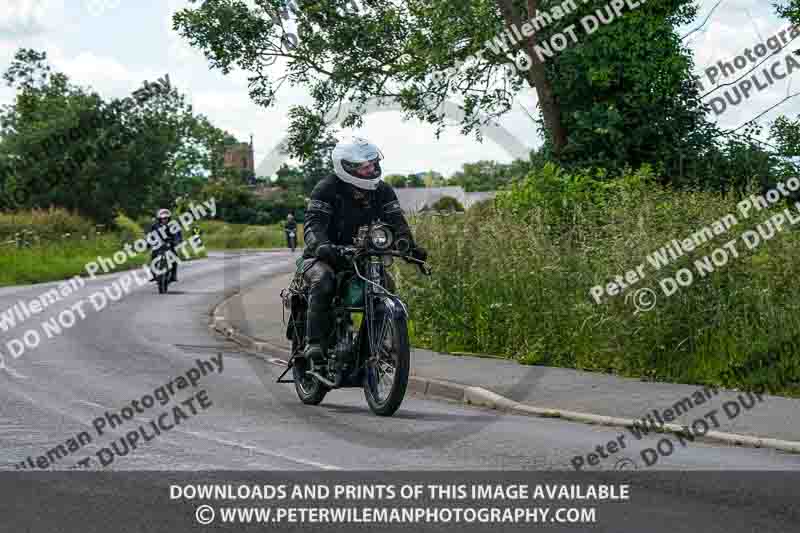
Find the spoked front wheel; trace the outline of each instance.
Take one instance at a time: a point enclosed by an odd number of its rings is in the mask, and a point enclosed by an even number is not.
[[[158,279],[158,284],[159,294],[164,294],[168,292],[168,283],[169,281],[168,274],[161,274]]]
[[[159,294],[163,294],[167,292],[168,288],[169,277],[170,273],[165,271],[166,269],[165,263],[167,262],[163,260],[163,256],[159,256],[156,260],[153,267],[156,273],[156,281]]]
[[[407,388],[410,366],[410,351],[406,319],[399,317],[384,322],[381,338],[374,341],[378,348],[377,352],[370,355],[365,373],[364,386],[365,397],[370,408],[374,413],[380,416],[392,416],[400,406],[404,398]]]

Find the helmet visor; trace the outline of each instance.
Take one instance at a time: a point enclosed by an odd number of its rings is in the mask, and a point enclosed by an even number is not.
[[[342,166],[346,172],[355,177],[362,179],[378,179],[381,174],[380,162],[381,158],[379,155],[371,160],[356,162],[358,161],[352,161],[342,160]]]

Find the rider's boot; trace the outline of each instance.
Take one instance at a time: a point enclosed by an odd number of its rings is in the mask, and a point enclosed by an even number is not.
[[[322,345],[323,340],[327,338],[330,328],[330,321],[329,312],[325,311],[311,310],[307,310],[306,339],[306,347],[303,354],[308,360],[312,360],[317,364],[321,364],[325,362],[324,350]]]
[[[324,356],[323,351],[321,346],[318,342],[314,343],[307,344],[305,349],[303,353],[303,357],[308,361],[312,361],[318,366],[324,363]]]

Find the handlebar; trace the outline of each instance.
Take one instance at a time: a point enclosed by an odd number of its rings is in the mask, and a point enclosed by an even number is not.
[[[426,262],[402,253],[390,250],[384,251],[372,250],[366,250],[354,247],[341,247],[341,252],[344,257],[353,256],[354,258],[362,256],[391,256],[401,258],[410,263],[415,263],[418,267],[421,273],[427,276],[432,275],[432,268]]]

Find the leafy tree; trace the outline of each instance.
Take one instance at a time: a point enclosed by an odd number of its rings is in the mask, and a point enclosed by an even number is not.
[[[393,174],[385,176],[384,181],[388,184],[395,188],[406,188],[407,184],[407,179],[405,175],[399,174]]]
[[[788,178],[800,174],[800,133],[800,117],[793,120],[781,115],[771,124],[770,131],[771,140],[776,146],[778,150],[776,165],[779,169],[775,181],[783,181]],[[792,200],[800,200],[800,194],[796,193],[792,195]],[[766,183],[765,186],[771,188],[772,183]]]
[[[454,174],[450,180],[450,184],[462,186],[467,192],[482,191],[490,191],[499,189],[508,183],[514,175],[511,165],[507,165],[493,161],[484,161],[486,160],[473,163],[467,163],[462,166],[462,170]],[[521,171],[518,176],[524,175]]]
[[[79,211],[102,222],[110,222],[119,209],[136,217],[160,206],[171,205],[177,197],[197,191],[211,171],[222,166],[218,148],[227,135],[213,126],[205,117],[193,115],[183,96],[163,80],[161,85],[147,83],[130,97],[105,101],[97,94],[75,85],[64,74],[52,72],[46,61],[46,53],[20,48],[4,76],[6,83],[17,90],[15,101],[0,112],[0,199],[4,208],[46,207],[52,205]]]
[[[276,173],[277,178],[273,183],[274,186],[289,190],[298,190],[302,191],[303,187],[303,180],[302,173],[299,168],[284,163],[278,170]]]
[[[410,188],[425,188],[425,183],[421,174],[409,174],[406,179],[407,187]]]
[[[700,150],[712,142],[717,132],[705,118],[707,110],[693,76],[693,58],[676,30],[696,18],[697,6],[692,0],[658,0],[644,3],[608,24],[599,26],[591,35],[582,34],[580,42],[548,60],[547,71],[562,109],[569,142],[560,159],[562,163],[573,166],[606,168],[613,175],[622,173],[626,167],[637,168],[644,164],[667,160],[677,151],[688,153]],[[608,0],[590,0],[553,26],[545,28],[539,39],[548,39],[568,23],[582,28],[581,20],[606,6]],[[545,148],[552,151],[549,140],[545,140]]]
[[[317,142],[312,152],[308,155],[302,157],[301,160],[300,172],[303,177],[303,191],[306,196],[309,196],[318,182],[334,173],[331,157],[331,152],[338,142],[337,138],[329,132],[321,141]]]
[[[423,188],[427,186],[424,173],[418,173],[416,174],[410,174],[406,175],[398,174],[394,174],[384,177],[384,181],[395,188]]]
[[[465,112],[461,123],[464,134],[473,133],[482,121],[476,111],[480,110],[488,120],[509,111],[514,96],[525,83],[536,90],[548,157],[581,166],[608,166],[613,169],[666,159],[671,148],[690,152],[710,140],[704,112],[692,75],[691,57],[675,30],[695,18],[697,7],[692,0],[649,0],[587,35],[579,20],[606,6],[608,0],[584,0],[577,10],[512,45],[501,36],[512,23],[519,29],[539,11],[552,11],[562,0],[472,0],[464,3],[446,0],[366,1],[360,14],[346,11],[347,0],[298,0],[295,16],[301,37],[298,44],[286,47],[284,27],[274,21],[282,0],[256,0],[252,10],[242,0],[209,0],[194,8],[185,9],[174,15],[174,27],[194,46],[204,51],[211,65],[226,72],[237,66],[252,73],[251,97],[260,104],[271,106],[283,81],[309,87],[315,102],[312,107],[295,107],[290,114],[293,126],[290,147],[294,154],[309,153],[327,127],[325,116],[345,101],[354,102],[342,124],[346,127],[361,126],[365,101],[374,98],[398,98],[406,114],[440,127],[445,123],[439,106],[446,100],[461,101]],[[540,50],[559,32],[564,32],[574,23],[577,42],[550,58]],[[286,76],[274,79],[266,67],[279,58],[286,63]],[[528,70],[508,69],[510,61],[530,58]]]
[[[422,177],[421,177],[425,187],[442,187],[446,185],[445,181],[442,175],[437,172],[433,171],[423,173]]]
[[[800,119],[792,120],[785,116],[779,116],[772,124],[770,130],[771,136],[775,141],[781,154],[785,156],[795,157],[800,156]]]
[[[800,0],[775,0],[773,5],[779,15],[787,19],[794,24],[800,23]]]
[[[257,200],[255,196],[246,186],[223,181],[215,181],[204,186],[201,192],[201,198],[205,198],[214,197],[217,211],[217,218],[232,223],[247,223],[251,222],[255,215],[255,205]]]
[[[130,154],[139,132],[141,114],[132,114],[130,121],[122,122],[122,115],[137,105],[135,101],[106,103],[100,97],[70,83],[65,75],[52,72],[46,62],[46,54],[21,48],[17,53],[3,79],[18,91],[14,104],[5,107],[0,118],[3,158],[13,163],[3,181],[3,188],[26,191],[25,202],[13,207],[26,207],[55,205],[77,210],[105,221],[111,220],[114,209],[143,204],[147,195],[147,181],[135,188],[119,179],[122,167],[129,167]],[[143,159],[137,163],[146,165],[155,163]]]
[[[509,0],[475,0],[468,2],[413,0],[399,3],[380,0],[360,3],[362,12],[348,10],[349,0],[298,0],[295,18],[300,37],[297,45],[286,43],[284,27],[275,16],[284,4],[283,0],[254,0],[252,10],[241,0],[209,0],[175,13],[173,27],[194,46],[203,50],[211,65],[227,73],[236,66],[252,72],[250,96],[259,104],[272,105],[283,82],[309,87],[315,100],[313,108],[297,107],[290,116],[297,127],[290,146],[293,155],[308,154],[325,129],[324,116],[346,100],[362,104],[373,97],[398,98],[408,115],[444,128],[445,118],[438,108],[444,101],[455,96],[463,100],[466,113],[463,122],[465,133],[473,132],[481,121],[475,112],[479,108],[488,116],[498,116],[510,109],[514,96],[526,79],[539,93],[541,102],[545,102],[545,119],[559,140],[563,138],[558,125],[560,117],[540,66],[532,73],[505,75],[508,58],[504,53],[490,54],[482,62],[471,62],[456,71],[447,71],[483,49],[483,43],[504,29],[504,12],[510,17],[521,16],[527,11]],[[343,121],[345,127],[361,126],[363,107],[358,104]],[[270,77],[268,67],[279,59],[286,62],[286,74],[279,78]]]

